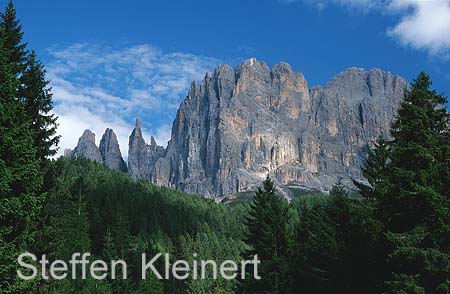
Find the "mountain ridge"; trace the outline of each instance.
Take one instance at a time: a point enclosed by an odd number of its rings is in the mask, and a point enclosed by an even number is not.
[[[310,89],[303,74],[292,70],[291,66],[284,62],[277,63],[270,69],[266,63],[251,58],[233,68],[228,65],[217,66],[213,73],[207,73],[201,83],[193,81],[186,97],[181,103],[173,123],[171,138],[166,147],[157,145],[153,138],[148,145],[142,135],[141,124],[138,119],[129,140],[128,172],[131,177],[147,179],[158,185],[171,187],[213,198],[253,190],[268,174],[274,179],[282,192],[289,196],[291,189],[283,189],[288,186],[326,191],[341,177],[350,182],[350,178],[361,179],[360,166],[364,159],[367,146],[380,134],[386,134],[400,102],[404,98],[408,85],[405,79],[379,69],[365,70],[353,66],[336,75],[324,86],[316,86]]]

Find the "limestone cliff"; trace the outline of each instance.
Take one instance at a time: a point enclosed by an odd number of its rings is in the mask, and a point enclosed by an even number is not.
[[[157,160],[165,155],[165,149],[162,147],[157,145],[155,140],[153,136],[151,138],[151,142],[149,146],[144,139],[142,134],[141,123],[137,118],[135,127],[131,134],[129,138],[128,165],[128,171],[129,175],[135,178],[149,179],[155,181],[154,175],[158,172],[155,171],[155,164]]]
[[[142,135],[141,124],[138,120],[129,140],[128,173],[135,178],[149,179],[154,183],[212,197],[218,197],[254,189],[269,174],[287,195],[294,189],[312,189],[326,191],[340,178],[348,181],[361,178],[360,167],[366,155],[366,147],[381,133],[386,133],[400,103],[404,97],[408,84],[405,79],[377,69],[368,71],[358,68],[350,68],[332,78],[326,85],[310,89],[303,75],[295,71],[286,63],[278,63],[271,69],[263,62],[252,58],[234,68],[227,65],[218,66],[213,73],[207,73],[201,83],[193,82],[186,97],[179,107],[173,124],[171,138],[166,148],[157,145],[153,138],[148,145]]]
[[[108,128],[103,135],[98,148],[95,142],[95,134],[89,130],[85,130],[83,134],[80,138],[76,147],[72,150],[65,150],[65,156],[72,158],[82,157],[105,164],[109,168],[118,170],[123,172],[127,172],[127,167],[122,157],[117,137],[113,130]]]
[[[81,137],[79,138],[77,146],[72,150],[66,150],[65,152],[66,156],[73,158],[83,157],[98,162],[102,162],[102,158],[99,150],[95,143],[95,134],[91,131],[87,129],[83,133]]]
[[[122,157],[117,137],[113,130],[109,128],[107,128],[101,139],[99,147],[100,155],[101,153],[103,163],[110,168],[118,170],[123,172],[127,172],[127,167]]]
[[[293,71],[287,63],[279,63],[271,69],[264,63],[251,58],[234,69],[227,65],[218,66],[213,74],[207,74],[201,84],[193,82],[186,98],[181,104],[173,124],[171,139],[166,150],[152,143],[153,150],[142,141],[137,149],[147,153],[135,161],[129,163],[129,167],[143,165],[131,174],[136,177],[148,178],[156,183],[211,197],[217,197],[253,189],[268,174],[275,179],[280,186],[295,188],[309,188],[326,191],[341,177],[345,179],[361,178],[360,167],[365,156],[367,144],[374,140],[378,134],[387,132],[400,102],[404,97],[408,85],[405,79],[377,69],[367,71],[357,68],[351,68],[335,76],[326,86],[309,89],[303,74]],[[136,143],[130,137],[130,147]]]

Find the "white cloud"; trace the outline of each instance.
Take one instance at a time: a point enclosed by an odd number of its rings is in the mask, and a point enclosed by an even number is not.
[[[130,125],[120,119],[112,120],[107,120],[103,117],[93,112],[86,107],[78,106],[80,107],[65,107],[59,106],[54,109],[59,116],[58,121],[60,125],[58,128],[58,133],[62,135],[60,145],[60,151],[58,155],[62,155],[65,148],[73,148],[76,144],[79,138],[85,129],[91,129],[96,135],[96,143],[98,147],[101,137],[107,127],[113,128],[118,138],[122,153],[123,156],[126,157],[128,148],[128,138],[130,131]]]
[[[368,11],[373,10],[389,14],[398,19],[397,24],[390,28],[386,29],[387,35],[393,38],[403,45],[428,52],[431,56],[438,56],[446,58],[450,58],[450,0],[278,0],[282,3],[305,2],[316,6],[321,10],[332,4],[336,4],[347,8],[356,9],[362,11]]]
[[[141,45],[122,48],[115,48],[84,43],[61,47],[54,47],[49,50],[48,74],[53,90],[55,104],[54,111],[59,117],[58,133],[62,136],[58,155],[63,154],[65,148],[74,148],[84,129],[91,129],[96,135],[97,145],[106,128],[112,128],[117,135],[123,156],[126,157],[128,152],[128,138],[134,125],[135,118],[140,117],[143,122],[144,134],[149,142],[149,135],[154,135],[158,143],[165,146],[170,137],[170,127],[178,105],[186,95],[191,81],[199,80],[219,63],[216,59],[184,53],[166,53],[150,45]]]
[[[417,0],[394,0],[389,4],[389,9],[394,12],[405,13],[398,24],[394,27],[388,30],[388,34],[393,37],[398,39],[402,44],[410,46],[416,49],[427,50],[433,55],[439,55],[448,56],[448,52],[450,48],[450,0],[419,1]]]
[[[341,5],[345,7],[352,8],[360,10],[368,10],[372,8],[376,7],[380,5],[386,1],[380,0],[278,0],[280,3],[287,4],[299,2],[304,2],[316,6],[320,10],[324,9],[330,5],[335,4]]]

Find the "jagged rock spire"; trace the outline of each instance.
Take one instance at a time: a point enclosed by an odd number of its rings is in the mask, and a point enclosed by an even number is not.
[[[89,129],[85,130],[81,137],[79,138],[77,146],[73,150],[67,149],[65,152],[65,156],[72,158],[79,158],[81,157],[102,163],[109,167],[123,172],[127,171],[126,165],[121,155],[121,154],[117,137],[113,130],[108,128],[105,132],[100,142],[100,148],[97,147],[95,143],[95,134],[91,131]]]
[[[138,119],[136,119],[135,127],[131,134],[129,138],[128,165],[128,171],[129,175],[135,178],[152,179],[154,174],[155,162],[160,158],[164,156],[165,150],[163,146],[158,146],[153,136],[151,136],[150,140],[151,142],[149,146],[144,139],[142,134],[142,130],[141,121]]]
[[[131,136],[136,138],[137,137],[141,137],[142,139],[142,131],[141,120],[137,118],[136,120],[135,127],[131,135]]]
[[[87,128],[83,133],[81,137],[79,138],[77,146],[70,153],[70,158],[76,158],[83,157],[98,162],[102,162],[102,158],[100,152],[95,143],[95,134]]]
[[[102,158],[104,164],[109,167],[123,172],[127,172],[127,167],[122,157],[117,137],[113,130],[109,128],[107,128],[100,141],[99,150],[101,154]]]
[[[137,119],[134,129],[129,138],[128,172],[131,177],[151,180],[155,183],[211,197],[219,197],[253,189],[269,174],[281,190],[291,193],[296,189],[313,189],[323,191],[329,190],[338,178],[351,179],[362,179],[360,168],[366,155],[367,145],[381,133],[386,133],[408,87],[405,79],[377,69],[369,70],[350,68],[332,78],[328,84],[310,89],[302,73],[293,70],[289,64],[282,62],[270,67],[265,63],[252,58],[233,68],[227,65],[218,66],[212,74],[206,74],[202,83],[193,82],[185,100],[181,103],[172,127],[171,139],[166,149],[158,145],[154,137],[150,137],[150,145],[144,140],[141,121]],[[73,152],[98,160],[93,136],[87,132]]]

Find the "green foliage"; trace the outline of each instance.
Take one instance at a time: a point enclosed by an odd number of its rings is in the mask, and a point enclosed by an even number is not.
[[[72,160],[61,158],[54,163],[57,173],[56,186],[45,206],[42,228],[42,240],[39,251],[53,258],[69,259],[69,254],[76,252],[90,252],[96,257],[104,260],[123,259],[128,263],[128,279],[107,280],[108,289],[113,293],[143,293],[149,289],[155,289],[155,294],[163,290],[169,293],[233,293],[238,286],[236,281],[229,281],[222,279],[214,280],[210,277],[203,281],[189,279],[185,281],[169,280],[159,281],[150,275],[149,279],[141,280],[141,254],[145,252],[150,256],[160,253],[169,253],[173,259],[192,260],[195,252],[199,259],[204,258],[218,260],[240,260],[246,246],[242,243],[243,233],[241,224],[246,210],[238,204],[232,208],[205,198],[162,187],[157,187],[145,181],[136,181],[119,172],[108,169],[102,165],[84,159]],[[74,291],[86,291],[94,286],[84,281],[72,282],[68,285],[62,285]],[[49,284],[41,283],[41,290],[62,287],[59,282]],[[162,269],[164,265],[160,264],[158,268]]]
[[[52,113],[52,97],[44,66],[22,41],[23,33],[13,3],[9,1],[0,19],[0,293],[235,293],[396,293],[450,293],[450,117],[445,107],[447,97],[432,90],[430,77],[423,72],[416,78],[392,125],[390,136],[380,136],[368,153],[368,158],[361,170],[367,182],[355,182],[362,198],[351,197],[340,180],[327,195],[298,195],[290,204],[277,194],[273,183],[268,177],[253,199],[253,193],[244,193],[240,199],[229,198],[230,205],[218,204],[211,200],[134,179],[96,163],[81,159],[49,161],[48,157],[55,154],[59,138],[56,134],[56,118]],[[54,259],[69,260],[73,252],[91,252],[93,258],[126,260],[128,266],[128,279],[105,280],[21,281],[16,274],[16,257],[25,250]],[[259,269],[262,280],[245,280],[240,286],[236,280],[213,279],[159,280],[153,275],[142,281],[140,270],[141,256],[144,252],[151,256],[161,252],[170,254],[173,260],[213,259],[219,262],[230,259],[237,261],[257,254],[261,262]],[[164,265],[161,260],[155,267],[162,269]]]
[[[36,149],[36,157],[44,163],[47,157],[56,154],[54,147],[59,143],[60,136],[56,135],[57,117],[51,113],[52,107],[52,97],[51,90],[48,86],[49,82],[45,77],[46,72],[42,63],[38,60],[34,51],[28,52],[26,43],[22,43],[23,35],[22,27],[16,15],[16,11],[11,0],[7,5],[4,13],[0,14],[0,37],[2,40],[6,61],[11,67],[11,71],[19,81],[15,86],[17,90],[15,96],[18,101],[23,102],[24,111],[30,121],[30,126],[32,133],[33,143]]]
[[[52,186],[50,164],[45,158],[53,153],[49,150],[59,139],[58,137],[50,138],[55,134],[56,120],[52,115],[48,115],[51,109],[51,97],[42,64],[37,61],[34,53],[29,54],[26,49],[26,44],[22,43],[23,33],[13,3],[9,1],[4,12],[0,16],[0,274],[2,278],[0,282],[0,293],[25,293],[29,289],[33,287],[33,283],[26,282],[19,280],[16,274],[16,259],[19,254],[32,249],[38,236],[35,234],[37,222],[40,215],[41,205],[45,198],[47,192]]]
[[[336,198],[340,198],[349,196],[349,194],[346,189],[345,185],[342,183],[342,179],[338,179],[338,182],[334,185],[330,191],[330,196],[332,196]]]
[[[10,0],[6,6],[4,13],[0,13],[0,37],[3,41],[3,46],[6,51],[3,53],[7,59],[6,62],[11,64],[11,70],[14,75],[18,76],[25,70],[26,56],[27,53],[26,48],[27,44],[22,43],[23,35],[22,27],[19,20],[17,18],[16,11],[13,4],[13,0]]]
[[[263,183],[263,189],[259,188],[256,194],[254,202],[251,207],[246,220],[248,232],[246,239],[251,248],[246,255],[250,257],[256,254],[261,262],[260,269],[261,280],[251,280],[245,288],[249,291],[263,293],[284,293],[288,286],[287,258],[288,248],[288,227],[289,215],[288,204],[286,200],[277,195],[274,184],[268,177]]]
[[[149,293],[156,294],[162,294],[164,293],[164,289],[161,281],[157,279],[154,275],[151,275],[151,276],[139,284],[136,294],[145,294]]]
[[[32,134],[30,130],[30,122],[24,114],[24,104],[16,99],[18,80],[13,71],[13,66],[8,61],[4,42],[0,38],[0,177],[0,277],[0,292],[5,293],[22,293],[30,285],[19,280],[15,273],[16,265],[15,260],[17,256],[27,250],[29,245],[33,239],[33,225],[39,211],[41,200],[39,193],[42,182],[42,178],[39,171],[39,163],[35,158],[36,150],[33,145]]]
[[[329,197],[319,201],[315,199],[301,202],[295,206],[298,211],[299,219],[293,239],[292,247],[291,270],[294,282],[293,289],[300,289],[305,293],[378,293],[379,288],[378,282],[382,274],[379,256],[378,240],[380,236],[380,224],[366,216],[371,214],[371,206],[359,199],[350,198],[339,181],[332,190]]]
[[[397,117],[392,126],[391,133],[392,139],[386,144],[377,146],[372,154],[383,154],[384,162],[380,162],[383,168],[375,169],[373,174],[369,173],[366,175],[372,187],[368,194],[376,200],[375,215],[383,225],[387,250],[386,259],[390,262],[386,271],[394,272],[386,281],[387,288],[398,293],[436,293],[445,289],[450,273],[450,197],[449,182],[450,160],[449,144],[450,140],[449,115],[445,109],[446,97],[430,89],[431,81],[428,75],[422,72],[415,80],[410,91],[401,106]]]
[[[179,241],[180,245],[180,251],[179,253],[183,260],[186,260],[192,264],[193,260],[214,260],[219,264],[226,260],[234,260],[237,264],[241,260],[241,256],[243,245],[239,240],[234,240],[226,236],[220,235],[216,233],[206,224],[203,230],[192,237],[188,234],[181,237]],[[224,280],[219,273],[217,279],[213,279],[212,275],[209,271],[206,280],[195,280],[191,277],[186,282],[187,293],[231,293],[235,291],[237,286],[237,280]]]
[[[355,185],[359,190],[362,197],[366,198],[371,199],[375,198],[374,191],[374,187],[378,185],[382,180],[387,164],[389,153],[389,146],[388,141],[381,134],[377,139],[373,146],[368,148],[368,157],[363,166],[362,167],[362,173],[365,178],[368,182],[368,185],[355,180],[353,181]]]
[[[50,113],[53,107],[51,90],[48,86],[49,82],[45,77],[46,71],[42,63],[38,60],[34,51],[26,56],[25,68],[21,75],[20,80],[22,85],[19,90],[19,96],[25,103],[25,110],[31,120],[31,124],[33,135],[34,145],[37,146],[37,155],[40,160],[44,160],[48,157],[57,154],[54,148],[59,142],[60,136],[56,135],[57,119],[55,115]]]

